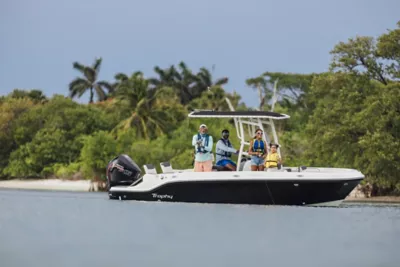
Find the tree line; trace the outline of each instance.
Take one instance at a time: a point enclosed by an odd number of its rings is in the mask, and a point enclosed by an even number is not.
[[[98,58],[89,66],[75,61],[72,66],[80,75],[70,82],[68,96],[61,95],[47,96],[40,90],[27,90],[15,89],[9,94],[0,98],[0,179],[50,177],[105,180],[105,166],[111,158],[121,153],[129,154],[140,166],[146,163],[152,163],[159,168],[157,163],[168,160],[177,168],[190,168],[192,163],[191,137],[197,130],[200,121],[186,117],[192,109],[229,110],[224,97],[229,97],[236,110],[249,110],[236,92],[229,93],[223,89],[229,81],[229,77],[215,79],[206,67],[194,72],[183,62],[164,69],[158,66],[154,68],[155,77],[146,78],[142,72],[118,73],[114,76],[114,81],[104,81],[99,79],[102,58]],[[400,87],[400,21],[397,27],[382,34],[378,38],[358,36],[336,44],[331,51],[332,59],[329,72],[304,74],[273,72],[265,72],[245,81],[246,85],[256,91],[259,99],[258,110],[270,110],[273,91],[277,91],[278,98],[273,111],[289,114],[291,119],[279,122],[277,128],[285,165],[300,165],[356,168],[363,172],[373,187],[373,195],[400,194]],[[228,120],[205,120],[200,122],[207,124],[214,139],[219,138],[223,127],[235,133],[233,122]],[[73,100],[81,96],[89,92],[89,104],[80,104]],[[233,145],[239,147],[238,141],[232,136]]]

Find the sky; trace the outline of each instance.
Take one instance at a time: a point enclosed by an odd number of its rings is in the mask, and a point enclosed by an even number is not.
[[[257,93],[245,84],[246,79],[258,76],[266,71],[275,72],[307,73],[327,71],[331,60],[330,50],[338,43],[359,35],[376,37],[394,27],[400,19],[400,0],[338,0],[334,1],[318,0],[245,0],[204,0],[200,1],[178,0],[31,0],[0,0],[0,95],[6,95],[14,89],[41,89],[48,96],[59,94],[68,95],[68,83],[80,74],[71,67],[74,60],[90,66],[96,57],[103,57],[99,79],[113,81],[115,73],[122,72],[129,74],[140,69],[148,77],[154,76],[154,65],[166,68],[183,60],[193,72],[204,66],[210,69],[214,66],[213,79],[228,76],[230,81],[225,88],[228,92],[237,91],[248,106],[257,106]],[[85,94],[78,102],[87,102],[89,94]]]

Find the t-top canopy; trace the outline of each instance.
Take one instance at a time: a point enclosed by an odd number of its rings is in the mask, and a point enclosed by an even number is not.
[[[190,117],[209,118],[256,118],[262,119],[264,118],[280,120],[283,119],[287,119],[291,117],[288,115],[274,112],[264,111],[217,111],[205,110],[201,110],[199,111],[195,111],[191,112],[188,116]]]

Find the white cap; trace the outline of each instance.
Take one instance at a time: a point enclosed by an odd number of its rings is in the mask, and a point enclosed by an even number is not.
[[[202,124],[198,127],[201,128],[203,127],[206,128],[208,127],[204,124]]]

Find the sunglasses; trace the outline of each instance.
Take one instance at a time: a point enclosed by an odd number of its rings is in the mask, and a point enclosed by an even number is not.
[[[262,132],[258,132],[255,134],[260,135],[262,134]]]

